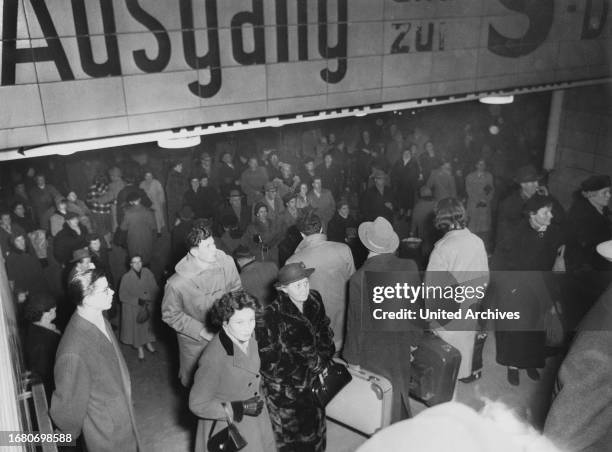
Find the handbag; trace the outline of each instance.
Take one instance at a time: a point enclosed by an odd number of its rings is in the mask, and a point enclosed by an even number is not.
[[[563,245],[559,247],[552,270],[554,272],[561,273],[565,273],[566,271],[566,264],[564,256],[565,250],[565,245]]]
[[[207,450],[210,452],[233,452],[241,450],[247,445],[247,441],[243,438],[235,424],[233,422],[226,404],[222,403],[223,407],[226,413],[226,422],[229,423],[227,427],[221,430],[214,435],[211,434],[214,431],[217,421],[216,419],[212,425],[208,436],[207,445]]]
[[[151,302],[147,300],[139,300],[139,309],[136,316],[136,322],[140,324],[147,322],[151,317]]]
[[[561,315],[556,302],[553,302],[553,307],[545,313],[544,323],[546,334],[546,345],[552,347],[562,346],[565,338],[565,333],[561,318]]]
[[[352,377],[345,365],[332,361],[330,361],[324,369],[317,376],[313,382],[311,389],[313,395],[321,407],[325,407],[352,379]]]

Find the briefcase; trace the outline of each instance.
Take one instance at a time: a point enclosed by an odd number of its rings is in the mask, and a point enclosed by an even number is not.
[[[410,381],[410,396],[422,402],[429,407],[452,400],[461,360],[461,355],[458,350],[437,336],[432,333],[425,333],[412,352],[412,365]]]
[[[362,369],[357,370],[348,368],[353,378],[329,403],[326,408],[326,416],[366,435],[371,435],[390,424],[391,418],[392,386],[389,380],[384,377]]]

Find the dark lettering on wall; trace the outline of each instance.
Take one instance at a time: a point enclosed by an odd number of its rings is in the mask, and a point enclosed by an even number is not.
[[[508,9],[519,12],[527,16],[529,20],[529,27],[523,36],[518,38],[510,38],[505,36],[500,33],[491,25],[489,25],[488,32],[488,49],[493,53],[500,56],[517,58],[531,53],[545,41],[551,29],[554,17],[554,0],[498,0]]]
[[[298,61],[308,61],[308,25],[307,8],[307,4],[306,0],[298,0],[297,10],[298,20]]]
[[[428,52],[432,51],[433,46],[434,24],[430,22],[427,25],[427,40],[423,43],[423,25],[417,26],[416,33],[416,37],[415,42],[416,50],[420,52]]]
[[[288,27],[288,16],[286,0],[276,0],[275,4],[276,6],[276,24],[277,46],[277,62],[289,62]]]
[[[193,9],[193,5],[192,0],[180,0],[180,10],[184,57],[187,64],[194,69],[203,69],[208,68],[210,71],[210,80],[208,84],[203,85],[196,81],[189,84],[188,87],[191,92],[196,95],[203,98],[210,98],[217,94],[221,87],[222,79],[221,75],[217,9],[217,5],[216,0],[205,0],[205,4],[208,45],[208,52],[201,56],[197,56],[194,30]]]
[[[82,68],[85,73],[92,77],[118,76],[121,75],[121,69],[113,8],[113,3],[105,0],[100,0],[100,6],[102,15],[105,46],[106,44],[107,60],[101,63],[96,63],[93,57],[93,53],[91,39],[89,32],[84,0],[72,0],[72,6],[74,22],[77,35],[77,42]]]
[[[391,54],[404,53],[410,52],[410,46],[406,43],[404,41],[411,28],[411,23],[392,23],[392,28],[395,30],[400,30],[396,37],[393,41],[391,47]]]
[[[137,67],[144,72],[149,73],[161,72],[166,68],[170,60],[171,54],[171,45],[169,36],[166,30],[160,22],[141,7],[138,0],[126,0],[126,5],[133,18],[152,32],[157,42],[158,48],[158,53],[156,58],[152,59],[147,56],[144,49],[140,49],[133,52],[134,60]]]
[[[242,65],[265,64],[265,43],[263,9],[263,0],[252,0],[252,11],[243,11],[236,14],[231,21],[232,51],[235,60]],[[245,51],[244,46],[244,37],[243,26],[246,24],[252,24],[254,28],[254,50],[250,52]]]
[[[21,63],[53,61],[62,81],[74,80],[74,75],[70,66],[65,52],[59,39],[45,2],[37,1],[30,2],[48,46],[29,49],[17,49],[16,45],[17,31],[18,6],[20,2],[16,0],[4,0],[3,5],[2,52],[2,63],[1,82],[2,86],[15,84],[16,64]]]
[[[327,7],[327,0],[319,0],[318,5],[318,15],[319,23],[318,27],[319,47],[319,52],[321,56],[327,59],[337,59],[338,67],[336,71],[332,71],[328,68],[321,70],[321,78],[328,83],[339,83],[344,77],[347,70],[347,48],[348,30],[347,25],[348,13],[347,0],[337,0],[338,4],[337,45],[333,46],[329,46],[328,38]]]
[[[582,40],[594,39],[600,36],[606,24],[609,7],[609,0],[596,0],[599,5],[599,16],[595,16],[593,10],[593,0],[586,0],[586,5],[581,36]]]

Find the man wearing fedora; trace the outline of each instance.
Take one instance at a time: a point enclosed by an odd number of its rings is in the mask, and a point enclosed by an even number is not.
[[[369,315],[370,294],[366,292],[366,279],[369,272],[403,272],[402,281],[412,286],[420,286],[421,280],[417,265],[413,260],[399,258],[394,255],[399,245],[399,239],[388,220],[379,216],[372,222],[365,222],[360,225],[358,231],[359,238],[368,251],[368,258],[364,264],[350,279],[345,342],[343,352],[344,359],[351,365],[361,366],[390,380],[393,387],[393,394],[391,414],[391,423],[410,417],[410,409],[408,400],[411,369],[410,362],[410,346],[415,345],[421,333],[415,327],[409,328],[406,322],[406,331],[366,331],[361,327],[365,315]]]
[[[517,170],[514,180],[520,187],[502,201],[499,207],[497,228],[496,235],[496,245],[500,243],[509,236],[512,232],[521,222],[524,217],[523,212],[523,207],[526,201],[536,193],[550,196],[546,187],[540,184],[541,176],[532,165],[528,165],[522,167]],[[563,208],[555,198],[551,197],[553,201],[553,208],[552,210],[553,218],[552,222],[560,226],[564,223],[565,217],[565,213]]]
[[[272,302],[276,294],[272,284],[277,280],[278,268],[274,262],[266,261],[257,261],[255,256],[246,246],[240,245],[235,249],[233,254],[239,270],[243,289],[256,298],[262,306],[266,306]]]
[[[228,216],[234,216],[237,220],[237,227],[243,234],[250,222],[251,222],[252,216],[250,211],[247,206],[242,193],[237,189],[230,190],[227,202],[221,210],[218,222],[221,223],[221,219]]]
[[[277,185],[273,182],[267,182],[264,186],[264,196],[256,200],[265,204],[268,209],[268,217],[272,222],[274,224],[278,224],[283,213],[285,209],[282,199],[278,195]],[[253,212],[254,215],[257,212]]]
[[[316,267],[317,271],[310,279],[310,283],[313,290],[317,290],[321,295],[327,314],[331,320],[331,327],[334,333],[334,341],[337,351],[341,350],[344,336],[345,317],[347,298],[347,282],[355,271],[353,256],[348,245],[327,240],[327,236],[322,233],[323,228],[321,219],[315,213],[310,213],[298,222],[298,228],[303,238],[297,247],[293,255],[287,260],[287,264],[302,262],[309,267]]]

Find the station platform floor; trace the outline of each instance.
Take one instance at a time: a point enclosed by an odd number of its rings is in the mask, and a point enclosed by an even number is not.
[[[146,352],[144,361],[138,361],[136,350],[128,346],[121,345],[132,377],[133,396],[139,429],[146,450],[153,452],[185,452],[193,450],[197,419],[189,412],[187,404],[188,393],[182,388],[177,378],[178,362],[174,333],[164,326],[160,326],[161,330],[156,344],[157,352],[153,354]],[[506,368],[495,363],[495,352],[494,335],[490,334],[485,345],[483,357],[484,364],[483,375],[481,379],[469,384],[457,383],[456,400],[477,409],[482,407],[485,399],[498,400],[513,408],[519,416],[537,427],[542,425],[549,405],[551,390],[560,361],[557,357],[549,358],[539,381],[531,381],[523,370],[519,387],[511,386],[506,379]],[[368,438],[328,419],[328,441],[327,450],[331,452],[353,452]],[[411,408],[414,415],[428,408],[416,401],[411,401]]]

